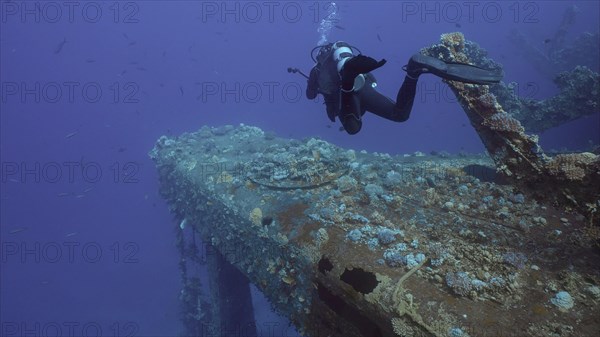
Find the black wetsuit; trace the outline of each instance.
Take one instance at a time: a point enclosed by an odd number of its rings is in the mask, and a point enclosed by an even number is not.
[[[373,85],[376,81],[375,77],[370,73],[363,74],[365,78],[365,83],[359,91],[345,92],[341,91],[341,80],[337,70],[337,63],[331,56],[314,66],[310,73],[306,93],[307,99],[314,99],[319,92],[324,96],[328,118],[334,123],[336,115],[340,120],[345,130],[350,134],[355,134],[359,132],[362,126],[361,116],[367,111],[389,120],[397,122],[404,122],[409,118],[412,108],[416,91],[417,79],[406,76],[396,98],[396,102],[376,91]],[[344,97],[348,103],[342,108],[342,95],[349,95]]]

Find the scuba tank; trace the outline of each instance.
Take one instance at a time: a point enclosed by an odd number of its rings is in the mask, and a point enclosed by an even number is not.
[[[337,42],[315,47],[311,52],[311,57],[316,64],[315,67],[319,70],[318,83],[320,92],[327,94],[334,94],[339,90],[341,81],[339,72],[342,69],[345,62],[354,56],[353,49],[356,49],[360,55],[360,50],[342,41]],[[356,77],[354,85],[354,90],[360,90],[365,82],[365,78],[362,74]],[[315,59],[314,53],[316,49],[320,49]]]

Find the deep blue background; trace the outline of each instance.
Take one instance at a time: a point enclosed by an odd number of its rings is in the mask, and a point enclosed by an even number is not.
[[[286,73],[287,66],[299,67],[307,73],[312,65],[308,52],[320,39],[317,29],[326,12],[326,2],[274,2],[272,17],[265,2],[199,2],[191,1],[77,2],[72,21],[63,2],[39,2],[43,15],[24,14],[25,9],[34,8],[35,2],[2,1],[0,72],[2,85],[0,150],[2,166],[0,230],[2,243],[0,317],[3,327],[22,321],[31,329],[37,321],[42,328],[56,322],[67,332],[65,322],[77,322],[76,334],[84,324],[96,322],[103,327],[103,335],[114,335],[114,323],[120,323],[120,336],[127,332],[123,324],[131,321],[140,328],[135,335],[175,335],[181,331],[178,315],[179,273],[173,232],[175,225],[165,203],[159,197],[156,169],[147,155],[158,137],[196,131],[200,126],[245,123],[276,132],[279,136],[300,138],[317,136],[344,147],[397,154],[436,150],[478,152],[485,149],[444,83],[432,76],[423,75],[410,121],[398,124],[367,114],[361,133],[353,137],[338,131],[339,123],[330,127],[321,100],[314,102],[303,99],[304,78]],[[533,69],[506,38],[511,28],[519,28],[541,50],[545,39],[552,38],[565,9],[574,2],[580,8],[576,22],[568,36],[569,42],[583,31],[598,31],[599,5],[595,1],[563,2],[476,2],[472,17],[463,2],[343,2],[339,3],[338,21],[328,36],[329,41],[343,40],[360,48],[365,55],[388,59],[388,64],[375,72],[381,92],[394,98],[404,76],[401,67],[415,51],[438,41],[440,34],[458,30],[489,51],[489,56],[505,65],[506,82],[516,81],[522,89],[531,81],[540,91],[522,93],[541,100],[558,92],[551,80]],[[582,149],[599,143],[600,116],[596,114],[543,133],[540,140],[544,148]],[[100,167],[102,175],[97,181],[86,181],[77,169],[71,181],[67,167],[82,162]],[[33,89],[36,83],[49,89],[36,103],[34,95],[7,94],[13,82]],[[8,174],[14,163],[32,169],[39,162],[41,175],[38,182],[33,175]],[[103,89],[98,102],[89,102],[80,90],[88,82]],[[202,88],[224,85],[239,95],[206,95]],[[82,256],[84,245],[103,250],[96,263],[86,260],[95,257],[93,248]],[[80,83],[71,101],[66,86],[70,81]],[[54,103],[52,82],[62,88],[62,94]],[[73,260],[69,261],[68,241],[76,245]],[[268,320],[268,308],[259,308],[261,322]],[[55,167],[60,167],[62,176],[51,182]],[[61,247],[62,256],[52,262],[56,246]],[[56,8],[62,9],[62,16],[52,23]],[[421,15],[424,9],[432,9],[434,14]],[[274,86],[273,96],[269,98],[268,85]],[[103,10],[95,21],[97,5]],[[424,96],[424,87],[435,93]],[[34,251],[23,256],[25,247]],[[7,254],[17,246],[17,254]],[[87,16],[81,12],[87,3]],[[57,53],[62,40],[67,41]],[[223,17],[225,7],[231,11]]]

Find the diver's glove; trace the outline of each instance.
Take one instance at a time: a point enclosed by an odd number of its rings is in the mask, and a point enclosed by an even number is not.
[[[365,74],[370,72],[384,65],[387,61],[384,59],[378,61],[370,57],[362,55],[358,55],[351,58],[344,63],[343,67],[340,72],[342,84],[342,89],[346,91],[350,91],[353,89],[354,83],[355,78],[360,74]]]

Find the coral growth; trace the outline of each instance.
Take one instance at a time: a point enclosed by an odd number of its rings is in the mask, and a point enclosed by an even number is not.
[[[558,307],[560,311],[566,311],[574,306],[574,301],[570,294],[565,291],[561,291],[556,294],[554,298],[551,299],[551,303]]]
[[[462,296],[467,296],[472,289],[472,284],[471,280],[468,275],[464,272],[458,272],[454,273],[450,272],[446,274],[446,284],[452,289],[455,294]]]
[[[552,158],[547,167],[551,174],[555,175],[555,176],[569,180],[581,180],[586,176],[588,169],[587,169],[592,163],[600,160],[598,155],[587,153],[560,154]]]
[[[450,33],[442,34],[440,39],[443,44],[451,48],[456,52],[461,52],[464,50],[465,44],[465,38],[463,34],[459,32],[452,32],[454,33]]]
[[[255,208],[250,212],[249,217],[249,219],[253,224],[258,226],[261,225],[262,221],[262,210],[259,208]]]
[[[414,334],[414,330],[411,326],[407,324],[405,320],[398,318],[393,317],[391,321],[393,329],[394,332],[399,336],[413,336]]]
[[[491,117],[484,121],[485,125],[489,126],[493,130],[499,131],[520,133],[524,132],[524,129],[520,122],[509,115],[508,113],[501,112],[499,113],[494,113]]]

